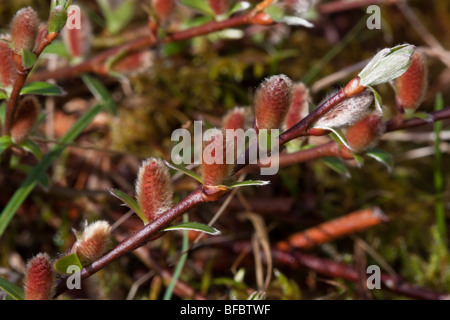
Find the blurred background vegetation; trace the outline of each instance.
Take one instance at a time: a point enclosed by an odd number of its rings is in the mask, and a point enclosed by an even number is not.
[[[38,187],[22,206],[0,241],[0,274],[20,284],[25,261],[42,250],[56,257],[69,250],[74,241],[73,228],[79,228],[85,220],[107,219],[114,224],[127,210],[108,194],[108,188],[117,187],[133,195],[133,184],[140,161],[149,156],[170,158],[172,131],[194,120],[204,119],[217,126],[222,115],[235,106],[251,106],[251,97],[257,85],[268,75],[285,74],[296,82],[303,81],[312,89],[313,102],[317,103],[356,74],[358,70],[331,84],[317,89],[318,80],[369,58],[380,49],[407,42],[419,47],[426,45],[422,35],[417,34],[395,5],[381,4],[382,30],[366,29],[367,6],[326,14],[317,9],[310,14],[314,29],[282,25],[245,27],[241,33],[222,32],[155,48],[156,57],[151,67],[129,77],[129,81],[101,77],[118,106],[117,116],[99,115],[73,148],[68,148],[53,166],[50,174],[51,184],[47,191]],[[447,239],[438,233],[436,225],[436,206],[439,198],[435,188],[435,175],[441,176],[444,184],[442,201],[447,217],[450,210],[449,122],[444,120],[444,134],[440,148],[442,164],[436,163],[432,124],[405,131],[387,134],[378,146],[393,155],[394,165],[390,172],[378,162],[368,160],[361,169],[348,164],[350,177],[345,177],[318,161],[282,168],[278,175],[271,177],[271,185],[258,189],[249,188],[241,191],[241,198],[235,197],[216,225],[225,239],[250,239],[255,227],[243,217],[246,202],[263,219],[272,245],[293,233],[362,208],[378,206],[391,218],[389,222],[354,236],[336,240],[312,250],[314,254],[349,264],[357,264],[356,244],[363,242],[371,249],[366,252],[367,264],[381,264],[382,272],[397,274],[409,282],[442,292],[450,292],[450,265]],[[206,243],[190,253],[180,278],[195,290],[212,299],[246,298],[256,289],[254,261],[236,261],[236,256],[218,247]],[[266,297],[273,299],[301,299],[326,297],[342,299],[359,299],[363,297],[356,284],[340,279],[329,282],[312,271],[275,265],[278,270],[266,292]],[[150,271],[147,264],[137,254],[128,254],[87,280],[86,289],[74,294],[64,294],[62,298],[76,297],[110,299],[125,299],[135,282]],[[144,6],[150,1],[131,0],[134,9],[130,20],[115,34],[110,33],[98,1],[76,1],[87,10],[93,24],[92,55],[109,47],[129,41],[146,30],[147,16]],[[76,117],[90,107],[92,97],[79,78],[57,82],[69,94],[53,100],[54,137],[58,137],[70,127]],[[430,33],[434,35],[444,48],[450,48],[450,1],[407,1]],[[450,100],[450,71],[437,57],[429,57],[429,90],[420,111],[433,111],[437,93],[443,93],[444,107]],[[181,239],[175,232],[149,244],[151,261],[162,269],[172,272],[179,255]],[[23,6],[32,6],[43,20],[48,17],[49,0],[0,1],[0,29],[6,29],[14,13]],[[156,274],[141,283],[134,297],[138,299],[161,299],[164,288]],[[190,219],[207,223],[224,201],[198,207],[191,211]],[[177,5],[177,28],[199,22],[199,14]],[[0,207],[5,205],[24,177],[17,172],[16,185],[1,183]],[[395,105],[394,92],[388,84],[379,88],[389,118]],[[125,235],[141,227],[140,221],[132,216],[116,229],[116,235]],[[180,178],[174,184],[180,199],[196,186],[190,178]],[[374,298],[390,299],[405,298],[383,290],[372,290]],[[41,67],[68,63],[51,55],[44,57]],[[48,137],[43,125],[39,138]],[[270,205],[271,201],[283,201],[283,206]],[[32,165],[36,160],[28,156],[24,161]],[[51,142],[43,142],[44,149]],[[49,101],[41,99],[46,107]]]

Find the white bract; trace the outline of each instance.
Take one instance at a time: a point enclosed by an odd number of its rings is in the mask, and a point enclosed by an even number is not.
[[[383,83],[389,82],[402,75],[409,67],[412,62],[412,56],[415,50],[415,46],[409,44],[406,44],[384,49],[377,53],[361,72],[359,73],[360,81],[360,85],[365,86],[374,86]]]

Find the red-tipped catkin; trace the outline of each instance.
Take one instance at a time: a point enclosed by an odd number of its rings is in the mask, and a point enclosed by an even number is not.
[[[385,125],[383,121],[381,112],[374,112],[374,113],[367,115],[363,118],[348,128],[346,135],[347,141],[351,148],[356,152],[360,152],[367,149],[372,147],[376,144],[379,137],[383,134],[385,129]]]
[[[203,185],[208,186],[215,186],[222,185],[228,178],[231,174],[234,166],[234,157],[229,156],[228,163],[227,162],[227,144],[233,141],[227,141],[226,134],[224,130],[215,129],[210,131],[209,137],[205,137],[206,142],[203,145],[201,173]],[[233,149],[229,147],[228,149],[230,153]]]
[[[296,124],[306,116],[308,115],[309,111],[309,103],[311,99],[309,89],[302,83],[298,83],[293,86],[293,92],[292,101],[285,119],[284,126],[284,130],[288,130]]]
[[[8,87],[13,85],[15,80],[17,76],[17,71],[12,59],[12,50],[9,46],[9,44],[5,42],[0,40],[0,82],[3,87]],[[10,35],[6,34],[4,35],[0,35],[0,39],[10,41],[11,39]]]
[[[428,83],[427,79],[428,73],[428,69],[425,55],[422,53],[416,50],[413,55],[412,63],[406,72],[396,79],[394,84],[396,92],[396,98],[398,107],[402,110],[408,110],[415,111],[423,101],[427,88]]]
[[[235,107],[235,108],[231,110],[223,117],[222,122],[222,128],[226,130],[226,129],[230,129],[234,130],[239,129],[245,129],[247,122],[247,113],[245,108],[241,107]]]
[[[91,23],[87,15],[84,10],[80,7],[80,28],[72,27],[74,28],[69,29],[67,25],[62,29],[61,34],[64,43],[71,56],[75,58],[80,57],[84,57],[90,52],[91,46],[92,32],[92,28]],[[68,13],[69,17],[68,21],[72,20],[71,16],[77,12],[73,11]]]
[[[224,14],[225,13],[229,10],[230,2],[229,0],[208,0],[209,5],[210,7],[216,15]]]
[[[49,256],[44,253],[40,253],[29,261],[27,264],[24,283],[25,295],[25,300],[48,300],[52,299],[54,291],[56,279],[52,264]]]
[[[18,11],[12,21],[10,29],[11,38],[12,44],[16,53],[21,54],[21,50],[33,51],[35,46],[39,25],[39,20],[38,15],[36,11],[30,7],[26,7]]]
[[[99,220],[90,224],[86,226],[81,236],[77,239],[76,246],[76,252],[79,258],[83,265],[88,264],[96,260],[101,257],[106,250],[110,242],[111,234],[111,227],[108,222],[103,220]]]
[[[292,98],[293,81],[284,75],[276,75],[268,78],[262,83],[259,86],[255,94],[254,101],[256,120],[256,125],[258,129],[279,129],[283,122],[290,106]]]
[[[144,50],[146,51],[141,51],[132,53],[127,55],[116,62],[111,66],[111,70],[115,72],[123,74],[129,76],[140,74],[145,71],[149,69],[153,64],[154,58],[155,56],[153,52],[149,50]]]
[[[10,134],[14,142],[18,144],[22,143],[26,138],[36,123],[39,116],[40,109],[40,105],[36,97],[32,96],[25,96],[20,102],[15,113],[14,119]]]
[[[163,25],[166,25],[170,20],[174,10],[175,4],[173,0],[152,0],[152,7],[157,17],[159,23]]]
[[[136,188],[136,199],[141,210],[149,223],[160,215],[172,207],[173,195],[173,190],[169,172],[162,159],[150,158],[143,162],[139,170],[135,188]]]
[[[361,93],[345,100],[339,104],[326,114],[317,121],[316,126],[324,127],[337,128],[347,127],[352,125],[364,117],[368,113],[371,106],[373,102],[373,95],[370,90],[366,90]]]

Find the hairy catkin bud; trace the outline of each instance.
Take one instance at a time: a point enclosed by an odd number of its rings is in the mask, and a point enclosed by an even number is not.
[[[384,132],[385,128],[385,124],[383,121],[381,112],[374,112],[374,113],[367,115],[347,129],[346,137],[347,141],[351,148],[356,152],[360,152],[372,147],[376,144],[378,139]]]
[[[408,110],[415,111],[423,101],[427,88],[428,83],[427,79],[428,73],[428,69],[425,55],[422,53],[416,50],[412,57],[412,62],[408,69],[399,77],[395,80],[394,85],[396,92],[396,99],[398,107],[402,110]]]
[[[11,39],[10,34],[0,35],[0,84],[4,87],[8,87],[13,85],[15,80],[17,76],[17,71],[12,59],[12,50],[7,42],[1,40],[5,40],[10,41]]]
[[[149,50],[143,50],[145,51],[140,51],[129,54],[115,62],[111,67],[112,71],[123,74],[129,76],[140,74],[149,69],[153,64],[155,56],[153,52]]]
[[[139,170],[135,188],[136,188],[136,199],[141,210],[149,223],[160,215],[171,208],[173,203],[173,190],[169,171],[161,159],[153,158],[149,158],[143,162]]]
[[[284,126],[284,130],[288,130],[300,121],[306,116],[308,115],[309,111],[309,103],[311,99],[310,95],[309,90],[303,83],[298,83],[293,86],[293,92],[292,101],[285,119]]]
[[[317,121],[316,126],[323,127],[338,128],[347,127],[352,125],[364,117],[368,113],[371,106],[373,102],[373,95],[370,90],[366,90],[361,93],[353,97],[347,99],[340,103]]]
[[[16,53],[21,54],[21,50],[33,51],[35,46],[39,25],[39,20],[38,15],[36,11],[30,7],[26,7],[18,11],[12,21],[10,29],[11,38],[12,44]]]
[[[79,258],[83,265],[88,264],[96,260],[101,257],[106,250],[110,242],[111,234],[111,227],[108,222],[103,220],[99,220],[90,224],[86,226],[81,236],[77,240],[75,248],[77,254]]]
[[[47,300],[52,299],[54,293],[55,285],[56,281],[55,274],[50,258],[46,253],[40,253],[29,261],[26,268],[24,284],[25,298],[27,300]]]
[[[234,166],[235,154],[227,156],[227,152],[234,152],[230,145],[227,149],[228,144],[232,143],[231,138],[229,142],[226,138],[226,132],[223,130],[215,129],[211,129],[208,136],[205,136],[206,141],[203,145],[201,173],[203,185],[208,186],[215,186],[222,185],[228,178],[231,174]]]
[[[152,7],[157,17],[159,23],[163,25],[167,25],[171,18],[174,10],[175,5],[174,0],[152,0]]]
[[[75,58],[80,57],[84,57],[90,52],[91,46],[92,32],[92,28],[91,23],[87,15],[81,7],[79,11],[80,16],[79,24],[80,24],[79,28],[71,25],[70,28],[67,25],[62,29],[61,34],[64,43],[71,56]],[[77,13],[76,10],[68,13],[70,22],[72,19],[72,15]]]
[[[54,8],[50,14],[48,21],[48,30],[50,33],[57,32],[61,31],[64,27],[67,21],[67,11],[63,6],[59,5]]]
[[[237,130],[238,129],[245,129],[247,122],[247,113],[245,108],[241,107],[235,107],[235,108],[231,110],[223,117],[222,122],[222,128],[226,130],[227,129]]]
[[[283,122],[290,106],[292,97],[292,90],[293,84],[291,79],[284,75],[276,75],[268,78],[262,83],[259,86],[255,94],[254,101],[256,120],[256,126],[260,129],[279,129]]]
[[[226,13],[229,9],[230,4],[230,0],[208,0],[208,2],[210,7],[216,15],[218,15]]]
[[[40,110],[40,105],[36,97],[32,96],[25,96],[20,102],[15,113],[13,123],[10,134],[14,142],[18,144],[22,143],[26,138],[36,123],[38,119]]]

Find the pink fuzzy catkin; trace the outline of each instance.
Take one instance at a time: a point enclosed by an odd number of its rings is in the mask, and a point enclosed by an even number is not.
[[[35,46],[39,25],[39,21],[38,16],[36,11],[30,7],[26,7],[18,11],[12,21],[10,27],[11,41],[15,52],[21,55],[21,51],[24,50],[33,51]]]
[[[282,125],[291,104],[293,83],[291,79],[284,75],[276,75],[268,78],[260,84],[255,94],[254,101],[257,128],[262,129],[279,129]]]
[[[25,275],[24,284],[25,300],[48,300],[52,298],[54,293],[55,285],[55,275],[51,261],[49,256],[44,253],[40,253],[29,261],[27,264]]]
[[[173,203],[173,190],[169,172],[162,159],[150,158],[143,162],[139,170],[136,185],[136,199],[141,210],[149,223],[160,215],[171,208]]]
[[[5,88],[13,85],[17,76],[17,71],[12,59],[12,55],[13,51],[7,42],[1,40],[6,40],[10,42],[11,38],[9,34],[0,35],[0,61],[1,61],[0,66],[0,84]]]
[[[426,93],[428,84],[427,79],[428,73],[428,69],[425,55],[416,50],[413,55],[412,62],[408,69],[399,77],[395,80],[394,85],[396,92],[396,98],[397,104],[401,109],[406,110],[415,111],[423,101]]]
[[[86,226],[82,234],[78,239],[76,245],[76,252],[79,258],[83,265],[85,265],[94,261],[101,257],[106,250],[110,242],[111,232],[111,227],[108,222],[103,220],[99,220],[90,224]]]

